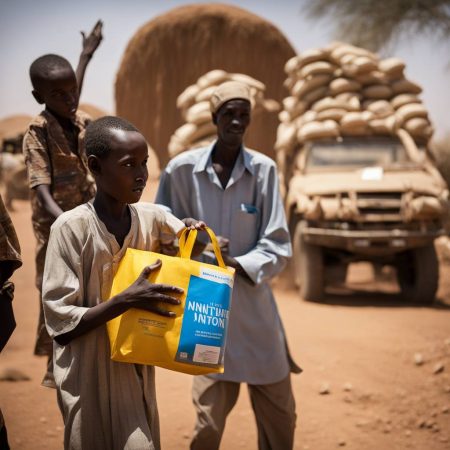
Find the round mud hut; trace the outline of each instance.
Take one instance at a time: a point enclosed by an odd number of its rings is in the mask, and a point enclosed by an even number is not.
[[[129,120],[141,130],[158,155],[161,167],[165,166],[169,158],[167,147],[172,133],[184,122],[176,105],[177,96],[209,70],[217,69],[250,75],[266,85],[265,95],[280,102],[288,94],[283,84],[285,78],[284,65],[288,59],[295,55],[294,49],[280,30],[264,19],[237,7],[219,4],[203,4],[179,7],[150,21],[139,29],[129,43],[122,59],[115,83],[116,114]],[[254,117],[246,136],[246,145],[273,157],[278,119],[276,114],[265,113]]]

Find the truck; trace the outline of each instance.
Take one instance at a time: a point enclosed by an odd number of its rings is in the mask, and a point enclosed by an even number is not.
[[[393,108],[391,115],[394,125],[389,132],[380,132],[370,125],[370,120],[380,120],[367,114],[366,127],[362,126],[355,132],[343,131],[343,120],[337,121],[334,128],[316,120],[316,125],[323,128],[321,133],[313,133],[305,139],[304,114],[312,111],[319,100],[315,100],[299,115],[292,120],[284,120],[284,134],[277,142],[277,157],[293,248],[293,277],[304,300],[317,301],[323,299],[327,286],[345,281],[348,268],[351,263],[363,261],[373,264],[377,272],[384,266],[394,267],[402,297],[411,302],[433,302],[438,287],[439,269],[434,240],[445,233],[444,220],[447,214],[449,193],[445,182],[433,162],[428,146],[430,131],[413,136],[407,129],[407,120]],[[359,91],[352,91],[361,104],[370,105]],[[360,106],[359,115],[371,110]],[[383,101],[388,102],[398,95],[394,94]],[[344,111],[342,117],[348,115],[349,111]],[[288,127],[295,132],[286,133]],[[329,82],[324,86],[329,90]]]

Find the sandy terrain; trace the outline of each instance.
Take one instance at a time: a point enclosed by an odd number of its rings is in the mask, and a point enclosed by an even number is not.
[[[340,295],[330,295],[324,304],[302,302],[294,290],[283,288],[281,280],[275,283],[275,292],[294,357],[304,369],[304,374],[293,377],[298,416],[295,448],[324,450],[341,447],[360,450],[405,449],[450,449],[450,267],[442,267],[439,301],[431,307],[406,304],[396,298],[396,283],[386,282],[368,285],[379,290],[377,294],[367,293],[367,283],[371,283],[371,273],[366,266],[353,267],[349,277],[349,289]],[[32,355],[38,307],[34,282],[34,239],[31,228],[29,203],[17,201],[12,216],[22,247],[24,266],[14,277],[16,288],[15,308],[18,327],[0,358],[0,373],[9,367],[19,370],[30,377],[28,381],[0,382],[0,404],[7,423],[12,449],[62,449],[62,423],[53,390],[41,387],[39,383],[44,372],[45,360]],[[194,413],[190,398],[191,376],[158,369],[157,386],[163,449],[170,450],[187,449],[194,422]],[[229,418],[221,449],[257,449],[255,425],[245,386],[239,401]],[[413,358],[417,352],[423,356],[424,364],[416,365]],[[321,388],[330,393],[320,395]],[[437,364],[443,364],[442,370],[438,370]],[[152,190],[146,196],[151,199]]]

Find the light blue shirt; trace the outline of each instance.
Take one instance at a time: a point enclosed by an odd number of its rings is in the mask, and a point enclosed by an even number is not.
[[[280,381],[290,372],[284,332],[275,301],[268,281],[282,270],[291,253],[291,243],[280,193],[276,166],[273,160],[258,152],[243,147],[238,157],[227,185],[224,190],[212,164],[211,154],[215,143],[211,146],[187,151],[171,160],[162,174],[155,202],[167,206],[177,218],[191,217],[204,221],[219,235],[230,239],[229,252],[239,263],[255,284],[237,275],[234,284],[224,363],[225,370],[223,374],[213,376],[227,381],[244,382],[252,384],[268,384]],[[201,258],[206,262],[212,262],[206,254]]]

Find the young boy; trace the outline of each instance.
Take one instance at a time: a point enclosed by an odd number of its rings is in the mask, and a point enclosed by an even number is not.
[[[80,91],[86,67],[102,38],[101,31],[103,24],[99,21],[87,37],[83,36],[83,47],[76,75],[67,59],[56,55],[45,55],[34,61],[30,67],[30,76],[33,88],[32,93],[38,103],[45,104],[45,108],[30,124],[23,142],[23,150],[27,167],[29,184],[31,189],[32,219],[34,233],[37,241],[36,256],[36,285],[39,291],[41,305],[42,276],[44,267],[45,256],[51,224],[63,212],[71,209],[91,199],[95,193],[93,180],[88,174],[80,143],[82,134],[90,118],[77,110]],[[48,356],[48,367],[42,385],[54,388],[51,357],[52,353],[52,343],[46,331],[41,306],[34,354]]]
[[[12,282],[8,281],[15,270],[19,268],[22,264],[20,253],[20,248],[16,233],[11,220],[5,207],[1,195],[0,197],[0,353],[4,347],[16,326],[12,304],[14,290],[14,286]],[[9,449],[6,429],[1,411],[0,409],[0,449]]]
[[[105,323],[131,308],[141,308],[169,317],[175,316],[164,305],[179,304],[177,297],[183,290],[172,286],[151,284],[146,278],[161,266],[161,261],[145,268],[134,284],[120,294],[107,301],[115,272],[122,257],[128,247],[152,251],[160,251],[160,244],[171,241],[184,229],[184,223],[153,204],[138,203],[148,178],[147,165],[148,152],[146,140],[136,128],[124,120],[116,117],[104,117],[90,124],[86,131],[86,151],[89,168],[95,178],[97,190],[94,200],[62,214],[52,226],[46,259],[43,283],[43,301],[47,329],[54,342],[54,371],[58,400],[65,424],[64,448],[89,450],[138,449],[159,449],[159,423],[156,403],[153,367],[116,362],[110,360],[110,349]],[[185,219],[186,224],[199,229],[204,225],[191,219]]]

